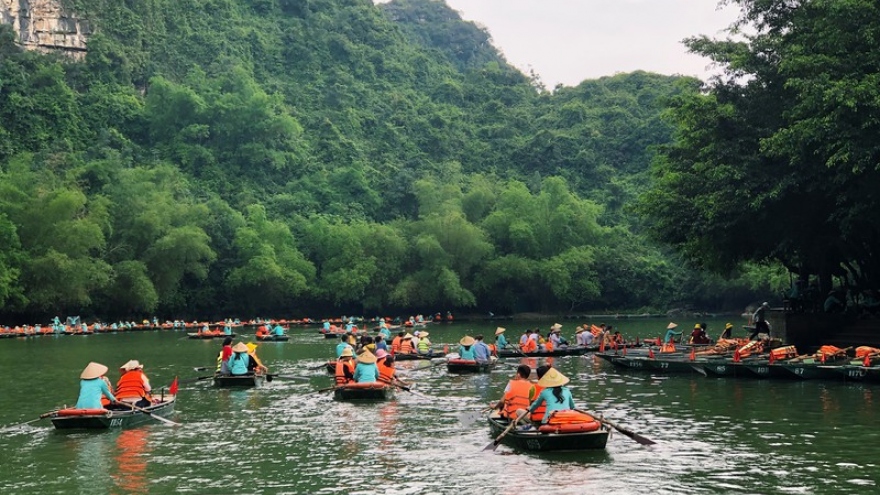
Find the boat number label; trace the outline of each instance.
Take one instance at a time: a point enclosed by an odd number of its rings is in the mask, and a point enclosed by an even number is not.
[[[794,371],[795,374],[799,375],[803,375],[805,370],[804,368],[795,368]]]
[[[717,373],[725,373],[726,371],[726,366],[723,365],[719,365],[715,367]]]
[[[756,371],[758,374],[768,374],[769,372],[769,368],[765,367],[758,367],[757,366]]]
[[[123,418],[112,418],[110,422],[110,427],[121,427],[123,422]]]
[[[661,362],[660,361],[659,366],[661,369],[665,369],[669,367],[669,363],[665,362]]]
[[[540,443],[538,440],[534,439],[528,439],[527,442],[528,447],[533,450],[537,450],[540,449]]]
[[[864,371],[860,370],[849,370],[848,372],[848,376],[853,377],[862,377],[865,375]]]

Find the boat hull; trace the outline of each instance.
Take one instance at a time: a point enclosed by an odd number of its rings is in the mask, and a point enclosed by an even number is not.
[[[448,361],[447,362],[447,368],[448,372],[457,374],[478,373],[490,372],[495,365],[495,362],[491,361],[485,362],[480,362],[468,360],[453,359]]]
[[[535,452],[555,452],[601,450],[605,448],[608,440],[610,431],[607,426],[603,426],[598,430],[590,432],[566,433],[541,433],[533,426],[525,431],[517,429],[509,431],[502,439],[502,443],[519,450]],[[507,420],[490,417],[489,422],[492,437],[496,438],[506,429],[509,424]]]
[[[264,342],[285,342],[289,340],[289,335],[269,335],[267,336],[256,336],[256,340]]]
[[[231,337],[235,337],[236,335],[235,333],[229,334],[209,334],[191,333],[187,333],[187,337],[191,339],[195,339],[208,340],[220,338]]]
[[[166,417],[174,412],[175,396],[166,397],[166,401],[143,408],[152,414],[131,410],[109,410],[101,414],[63,415],[59,411],[50,418],[54,427],[59,430],[102,430],[134,427],[145,423],[157,421],[151,415]]]
[[[265,375],[225,375],[215,374],[213,378],[213,386],[220,388],[249,388],[260,387],[265,380]]]
[[[390,399],[393,395],[393,387],[383,383],[377,382],[372,383],[361,383],[337,386],[334,390],[334,399],[340,401],[382,401]]]

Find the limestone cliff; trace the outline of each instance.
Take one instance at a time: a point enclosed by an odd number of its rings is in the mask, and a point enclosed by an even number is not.
[[[87,40],[92,30],[87,20],[77,18],[75,14],[64,9],[59,0],[0,0],[0,23],[11,25],[18,36],[18,40],[24,48],[46,52],[61,52],[80,59],[85,55]]]

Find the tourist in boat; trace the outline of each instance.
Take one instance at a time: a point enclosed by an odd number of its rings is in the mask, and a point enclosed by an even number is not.
[[[682,332],[680,331],[676,332],[675,329],[678,325],[674,322],[670,322],[667,327],[667,331],[663,339],[662,344],[666,344],[672,342],[676,336],[681,336]]]
[[[152,404],[150,396],[151,388],[149,380],[143,371],[143,365],[136,360],[130,360],[120,367],[121,376],[117,382],[115,390],[115,396],[119,401],[129,403],[139,407],[147,407]]]
[[[383,350],[388,351],[388,347],[383,334],[378,334],[373,338],[374,342],[376,351]]]
[[[423,331],[419,333],[419,338],[417,346],[417,350],[419,354],[426,355],[432,355],[431,343],[428,337],[430,332]]]
[[[348,342],[348,338],[349,334],[345,334],[340,337],[340,343],[336,347],[336,355],[337,359],[341,357],[345,349],[351,349],[353,350],[352,346]]]
[[[611,335],[611,341],[614,345],[618,346],[622,346],[626,343],[624,338],[620,332],[618,331],[611,332],[613,328],[612,326],[608,326],[608,331]]]
[[[460,346],[458,352],[460,359],[469,360],[476,360],[474,345],[476,341],[473,337],[466,336],[459,340]]]
[[[228,363],[228,359],[233,355],[232,346],[233,337],[225,337],[223,342],[222,347],[217,359],[217,370],[222,374],[227,375],[229,374]]]
[[[368,350],[365,350],[359,354],[356,360],[357,362],[354,373],[354,381],[358,383],[368,383],[377,382],[379,379],[379,370],[377,366],[377,358],[373,353]]]
[[[732,323],[728,322],[727,324],[726,322],[725,328],[719,338],[719,340],[726,339],[731,339],[731,335],[733,327]]]
[[[415,348],[413,344],[413,336],[409,333],[405,333],[401,339],[400,346],[400,354],[410,354],[415,353]]]
[[[331,325],[329,320],[324,320],[322,324],[324,334],[331,331]]]
[[[227,365],[230,375],[237,376],[247,375],[249,370],[250,358],[247,345],[242,342],[238,342],[232,349],[233,353],[227,361]]]
[[[105,406],[102,403],[102,397],[106,398],[110,403],[118,401],[112,392],[105,376],[109,368],[99,363],[90,362],[80,375],[80,393],[75,408],[78,409],[101,409]]]
[[[538,350],[538,346],[537,333],[530,333],[524,344],[521,345],[522,352],[535,352]],[[533,335],[537,338],[532,338]]]
[[[554,411],[565,410],[573,410],[575,406],[572,395],[569,389],[565,386],[570,380],[558,370],[552,368],[537,382],[543,389],[534,400],[529,407],[528,412],[532,413],[542,405],[546,405],[546,411],[541,420],[545,424]]]
[[[379,329],[379,334],[381,334],[386,342],[391,340],[391,333],[390,329],[386,326]]]
[[[505,348],[509,345],[504,333],[506,329],[502,327],[497,327],[495,333],[496,345],[496,349],[500,350]]]
[[[529,380],[531,369],[528,365],[518,365],[516,376],[505,386],[503,399],[497,403],[494,408],[500,410],[502,416],[512,419],[525,412],[531,404],[530,395],[534,385]]]
[[[482,363],[490,361],[492,352],[488,345],[483,340],[483,335],[479,334],[474,337],[475,342],[473,346],[475,358],[475,360]]]
[[[374,354],[376,350],[376,346],[373,338],[368,335],[361,335],[359,342],[359,344],[357,348],[358,350],[365,349]]]
[[[529,329],[525,329],[519,340],[519,344],[521,348],[525,346],[529,340],[530,338],[531,330]]]
[[[354,376],[355,364],[353,357],[354,353],[352,348],[350,347],[344,349],[342,353],[337,360],[336,368],[334,375],[336,386],[344,385],[352,381]]]
[[[246,345],[248,350],[248,354],[250,359],[248,365],[248,373],[267,373],[268,369],[261,361],[257,355],[256,350],[258,347],[258,345],[249,341]]]
[[[258,337],[264,337],[269,335],[269,331],[266,325],[260,325],[256,333],[257,338]]]
[[[695,326],[692,332],[690,340],[692,344],[709,344],[710,340],[705,330],[699,322]]]
[[[538,423],[542,420],[546,411],[546,404],[543,403],[530,413],[529,419],[533,422]],[[529,405],[540,395],[544,388],[544,387],[535,382],[531,388],[529,394]],[[535,371],[539,382],[553,366],[546,364],[537,367]],[[524,409],[528,410],[528,406]]]
[[[283,336],[284,334],[284,329],[280,324],[276,324],[273,330],[275,336]]]
[[[387,384],[393,384],[399,381],[396,376],[396,371],[394,365],[394,356],[390,355],[384,350],[378,348],[376,355],[377,362],[376,364],[379,374],[378,380]]]
[[[405,332],[401,331],[394,338],[391,342],[391,354],[397,354],[401,352],[401,346],[403,339],[405,335]]]

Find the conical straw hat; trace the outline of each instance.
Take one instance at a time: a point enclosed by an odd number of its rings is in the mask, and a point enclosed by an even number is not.
[[[90,362],[80,375],[81,379],[93,379],[98,378],[106,374],[108,370],[108,367],[96,362]]]
[[[570,381],[567,377],[560,372],[554,368],[551,368],[538,382],[537,384],[542,387],[547,388],[562,386],[566,384]]]

